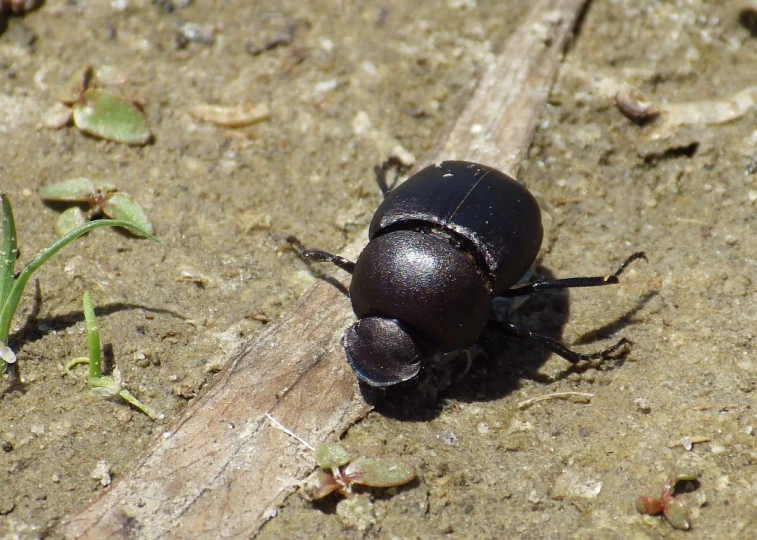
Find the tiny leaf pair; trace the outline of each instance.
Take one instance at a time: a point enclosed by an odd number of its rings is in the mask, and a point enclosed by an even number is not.
[[[83,203],[90,206],[89,212],[85,213],[77,206],[69,208],[62,213],[56,224],[56,230],[59,234],[63,234],[101,214],[133,224],[138,228],[153,234],[153,228],[143,209],[128,195],[117,191],[116,187],[109,184],[96,185],[87,178],[76,178],[45,187],[42,194],[44,200],[52,202],[60,202]]]
[[[361,457],[353,461],[343,447],[336,443],[322,443],[316,446],[316,462],[319,469],[303,489],[303,495],[310,500],[317,500],[323,498],[336,491],[345,496],[351,496],[352,485],[359,485],[380,488],[400,486],[408,483],[417,477],[417,472],[414,466],[400,458],[393,457],[373,458]]]
[[[639,513],[647,515],[657,515],[662,514],[674,529],[687,530],[691,528],[689,516],[682,502],[676,498],[677,494],[696,490],[700,483],[694,474],[678,474],[670,477],[665,483],[659,498],[641,496],[636,499],[636,508]]]

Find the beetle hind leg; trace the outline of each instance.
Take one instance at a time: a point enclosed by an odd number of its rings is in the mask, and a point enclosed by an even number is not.
[[[626,338],[622,338],[613,345],[601,351],[590,353],[579,353],[572,350],[562,343],[552,338],[517,326],[509,322],[497,321],[492,321],[490,324],[496,329],[509,335],[531,340],[546,349],[573,363],[577,363],[584,360],[589,360],[596,359],[603,360],[611,357],[616,353],[621,350],[625,351],[632,346],[631,341]]]
[[[355,263],[343,257],[319,250],[313,250],[305,248],[299,240],[294,236],[288,236],[286,240],[294,250],[296,250],[301,258],[308,262],[328,262],[351,274],[354,272]]]
[[[592,287],[610,285],[619,283],[619,277],[632,262],[640,259],[647,260],[646,256],[644,252],[635,252],[624,261],[614,273],[606,276],[588,277],[579,277],[535,282],[507,290],[501,296],[507,297],[522,296],[546,290],[586,287]]]

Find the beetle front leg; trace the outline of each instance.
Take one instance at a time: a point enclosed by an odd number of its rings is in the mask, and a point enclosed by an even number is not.
[[[610,285],[619,283],[619,277],[630,263],[639,259],[647,260],[646,256],[644,252],[636,252],[626,259],[614,273],[606,276],[590,277],[579,277],[535,282],[507,290],[500,296],[507,297],[511,297],[528,295],[545,290],[586,287],[592,287]]]
[[[397,177],[402,169],[404,164],[402,162],[397,156],[391,156],[380,166],[374,166],[374,172],[376,176],[376,182],[384,197],[397,185]],[[387,171],[391,168],[396,169],[397,175],[391,187],[389,187],[386,179]]]
[[[570,349],[565,345],[558,341],[552,338],[517,326],[509,322],[501,321],[490,321],[490,326],[506,334],[533,341],[548,350],[573,363],[577,363],[583,360],[600,359],[606,359],[622,348],[632,346],[631,341],[626,338],[622,338],[612,346],[599,352],[589,353],[579,353]]]
[[[354,272],[355,263],[343,257],[319,250],[314,250],[306,249],[295,236],[288,236],[286,240],[298,253],[300,257],[309,262],[328,262],[351,274]]]

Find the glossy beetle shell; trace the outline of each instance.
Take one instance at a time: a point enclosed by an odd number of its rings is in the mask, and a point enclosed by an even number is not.
[[[389,232],[404,229],[416,229],[430,226],[449,231],[468,242],[472,255],[479,260],[494,297],[515,285],[534,262],[541,245],[543,234],[540,209],[533,195],[518,181],[499,171],[479,164],[460,161],[445,161],[428,166],[409,178],[406,182],[389,192],[372,219],[369,235],[371,241]]]

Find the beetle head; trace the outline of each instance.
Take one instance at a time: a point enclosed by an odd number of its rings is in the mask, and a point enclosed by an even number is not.
[[[409,380],[419,373],[424,354],[421,348],[405,326],[399,320],[369,316],[360,319],[348,329],[344,336],[343,342],[348,362],[360,380],[372,386],[381,387],[389,386]]]

